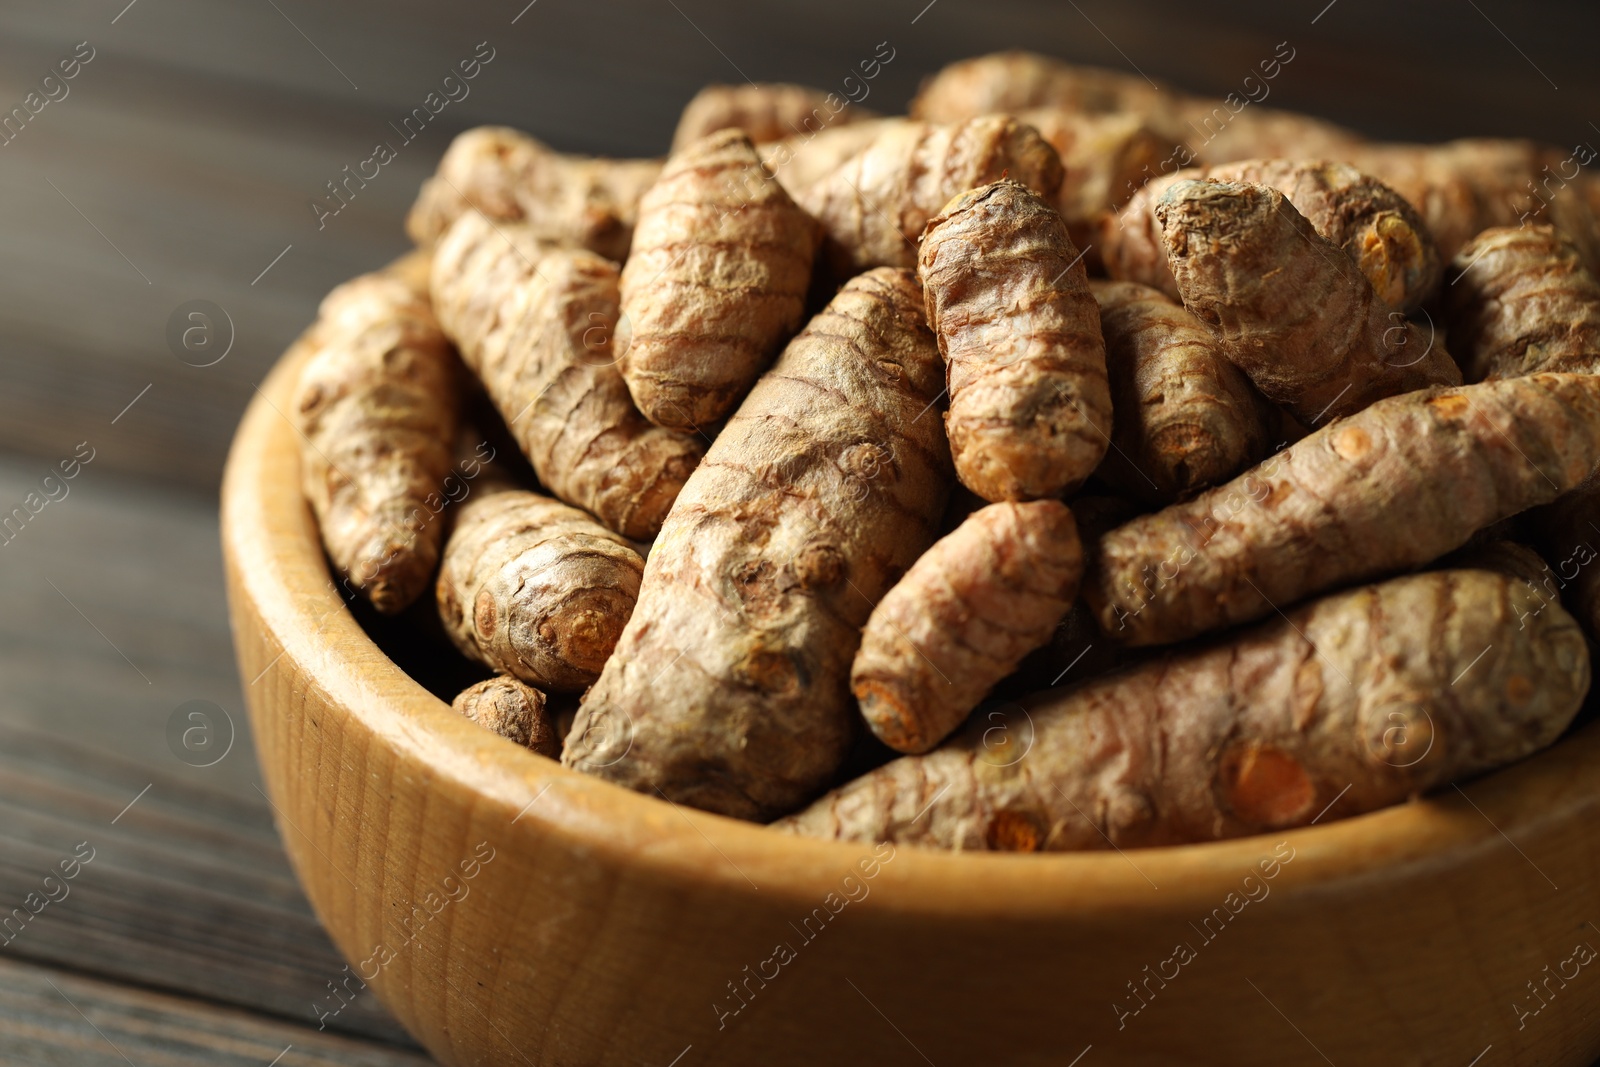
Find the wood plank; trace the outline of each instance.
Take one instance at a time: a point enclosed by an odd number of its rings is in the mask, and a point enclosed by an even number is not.
[[[47,505],[0,549],[0,663],[0,875],[0,918],[10,914],[81,840],[98,851],[59,904],[51,904],[5,947],[10,954],[273,1013],[303,1024],[313,1018],[311,1005],[345,966],[310,911],[288,866],[259,782],[223,605],[215,509],[205,498],[131,481],[102,466],[98,457],[70,482],[67,496]],[[233,747],[211,766],[191,766],[170,746],[166,726],[180,704],[196,699],[210,702],[233,719]],[[329,1024],[343,1031],[410,1044],[393,1020],[366,993]],[[20,504],[47,468],[40,462],[0,457],[0,502]]]
[[[0,219],[16,269],[0,300],[0,329],[15,341],[0,358],[0,443],[52,456],[87,438],[99,449],[106,466],[194,486],[215,484],[233,424],[256,383],[313,310],[318,294],[353,274],[383,262],[404,246],[399,219],[432,160],[416,150],[401,159],[321,235],[306,203],[383,124],[356,108],[322,110],[311,100],[224,82],[211,85],[105,55],[82,71],[77,91],[6,147],[6,167],[0,170]],[[180,305],[198,298],[219,304],[233,324],[233,347],[221,362],[201,369],[180,361],[167,344],[167,320]],[[0,48],[0,66],[29,70],[15,50]],[[295,128],[291,117],[309,114],[317,121]],[[264,277],[257,278],[290,244],[294,246]],[[149,385],[135,407],[118,416]]]
[[[204,1003],[110,983],[72,972],[0,958],[0,1061],[40,1067],[209,1067],[335,1067],[420,1067],[433,1062],[423,1054],[364,1042]]]
[[[38,731],[0,724],[0,921],[0,939],[9,955],[270,1013],[303,1025],[315,1023],[331,1001],[329,984],[345,978],[345,966],[302,897],[263,805],[244,804],[224,794]],[[329,1029],[415,1047],[369,993],[361,993],[327,1022]],[[71,859],[91,858],[74,870]]]
[[[44,506],[19,529],[0,536],[0,622],[0,722],[45,731],[228,797],[249,808],[258,826],[270,825],[269,813],[254,785],[257,777],[223,600],[216,511],[206,498],[121,477],[105,465],[104,449],[66,485],[67,496]],[[211,767],[193,767],[181,762],[169,747],[165,727],[178,706],[193,699],[213,702],[230,716],[235,734],[233,750]],[[0,455],[0,515],[21,506],[67,450],[45,461]],[[152,779],[135,775],[119,786],[136,791]]]
[[[269,813],[261,797],[224,604],[216,509],[210,499],[118,475],[99,455],[68,483],[66,498],[47,504],[18,531],[0,533],[0,600],[11,609],[0,616],[0,721],[32,726],[230,795],[268,824]],[[193,699],[216,704],[232,721],[234,748],[211,767],[187,766],[170,750],[165,728],[178,706]],[[416,632],[430,606],[399,619],[366,619],[383,640],[417,654],[408,660],[425,669],[425,682],[447,697],[482,675],[449,647],[418,649]],[[49,462],[0,455],[0,516],[21,505],[51,468]]]

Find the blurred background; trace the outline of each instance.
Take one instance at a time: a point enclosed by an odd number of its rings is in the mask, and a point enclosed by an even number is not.
[[[403,252],[402,216],[454,133],[482,122],[519,126],[562,150],[621,155],[664,153],[680,108],[705,82],[795,81],[833,90],[885,41],[894,52],[862,103],[889,114],[903,109],[921,78],[955,58],[1016,46],[1141,74],[1201,93],[1228,94],[1284,41],[1296,56],[1272,84],[1268,105],[1310,111],[1384,138],[1439,140],[1472,134],[1538,137],[1566,147],[1600,138],[1600,71],[1592,57],[1600,6],[1487,0],[1113,3],[1109,0],[918,0],[721,3],[704,0],[476,0],[451,4],[365,0],[6,0],[0,8],[0,118],[13,113],[63,59],[80,64],[64,93],[0,133],[0,516],[43,499],[21,527],[0,536],[0,913],[13,907],[81,840],[97,850],[65,898],[42,913],[0,954],[0,1059],[33,1064],[344,1063],[425,1063],[366,993],[319,1031],[311,1006],[343,966],[319,931],[282,858],[255,767],[227,630],[216,522],[217,487],[232,431],[256,387],[332,286]],[[469,90],[406,144],[392,130],[462,59],[493,52]],[[319,219],[311,204],[383,140],[401,148],[338,214]],[[40,494],[40,479],[72,457],[84,462],[59,500]],[[210,317],[204,359],[177,340],[197,306]]]

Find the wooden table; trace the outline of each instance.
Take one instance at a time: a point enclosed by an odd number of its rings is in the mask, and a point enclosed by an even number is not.
[[[255,385],[332,285],[403,250],[400,217],[453,133],[489,120],[522,126],[561,148],[626,155],[662,152],[681,104],[706,81],[795,80],[833,89],[885,40],[895,55],[873,84],[869,106],[898,111],[923,75],[958,56],[1020,44],[1217,93],[1229,91],[1282,40],[1297,50],[1270,97],[1387,136],[1435,139],[1473,133],[1539,136],[1565,145],[1600,140],[1600,75],[1588,54],[1600,22],[1593,5],[1467,0],[1393,6],[1362,0],[1232,4],[903,0],[869,6],[833,0],[736,5],[694,0],[515,0],[448,5],[411,0],[314,5],[304,0],[8,0],[0,14],[0,115],[84,40],[94,56],[0,154],[0,514],[85,441],[94,459],[0,551],[0,920],[48,893],[60,898],[0,935],[0,1062],[35,1064],[409,1064],[429,1062],[366,993],[318,1028],[317,1009],[344,971],[288,871],[256,773],[227,635],[217,544],[215,489],[231,430]],[[358,161],[483,41],[495,52],[464,100],[450,105],[321,228],[309,202]],[[167,336],[174,310],[197,299],[218,305],[233,329],[226,357],[204,368],[176,358]],[[169,740],[169,725],[189,701],[210,703],[218,747],[231,719],[233,745],[209,767]],[[94,854],[68,883],[44,880],[81,846]]]

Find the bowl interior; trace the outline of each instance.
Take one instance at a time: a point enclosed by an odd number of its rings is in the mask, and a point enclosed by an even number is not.
[[[488,733],[461,718],[384,654],[354,618],[327,567],[312,518],[298,488],[298,434],[286,416],[294,378],[307,353],[303,343],[290,350],[267,382],[241,429],[225,488],[226,544],[242,595],[261,607],[281,655],[309,664],[331,703],[389,744],[427,766],[441,779],[514,818],[583,837],[595,849],[625,855],[630,863],[659,866],[663,875],[704,878],[709,867],[726,871],[735,887],[744,882],[810,899],[862,853],[860,845],[800,839],[635,792],[581,775]],[[1085,889],[1133,904],[1146,882],[1175,886],[1178,894],[1209,901],[1262,853],[1264,837],[1231,841],[1117,852],[1014,856],[901,849],[883,906],[940,910],[960,899],[985,899],[1010,912],[1083,906]],[[1367,815],[1292,831],[1306,858],[1295,864],[1301,880],[1348,879],[1393,861],[1418,861],[1482,837],[1482,819],[1461,821],[1463,799],[1454,790]],[[1587,758],[1600,744],[1592,724],[1524,763],[1481,779],[1471,788],[1490,802],[1540,788],[1539,768],[1545,761]]]

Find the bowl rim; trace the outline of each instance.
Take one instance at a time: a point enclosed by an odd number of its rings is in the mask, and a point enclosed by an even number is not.
[[[1476,799],[1444,791],[1364,815],[1244,838],[1120,851],[1013,854],[896,847],[870,876],[862,865],[881,852],[861,843],[805,838],[670,802],[587,776],[491,734],[458,715],[393,662],[372,642],[338,594],[299,483],[299,432],[287,415],[300,369],[311,349],[302,335],[257,389],[234,438],[222,488],[222,542],[232,596],[249,600],[278,650],[254,678],[241,677],[247,693],[284,658],[295,662],[334,707],[422,776],[449,780],[474,799],[472,815],[504,818],[510,831],[538,845],[557,838],[597,862],[615,865],[660,883],[706,885],[709,880],[732,892],[774,893],[809,906],[840,890],[843,876],[872,877],[878,906],[903,913],[1047,919],[1206,912],[1231,892],[1286,840],[1293,850],[1281,885],[1319,890],[1401,866],[1446,870],[1486,847],[1503,847],[1520,833],[1533,834],[1600,788],[1585,785],[1585,769],[1600,761],[1600,723],[1590,723],[1541,753],[1471,782]],[[250,697],[252,717],[272,713]]]

